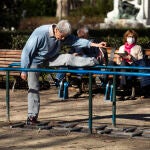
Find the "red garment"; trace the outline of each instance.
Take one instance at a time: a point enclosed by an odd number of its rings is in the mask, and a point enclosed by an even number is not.
[[[125,51],[129,52],[127,53],[130,54],[131,50],[131,48],[135,46],[135,43],[131,44],[128,44],[126,41],[125,46]]]
[[[125,50],[129,55],[131,52],[131,48],[135,46],[135,43],[131,44],[128,44],[126,41],[125,46]],[[126,60],[128,62],[132,62],[132,61],[128,59],[123,59]]]

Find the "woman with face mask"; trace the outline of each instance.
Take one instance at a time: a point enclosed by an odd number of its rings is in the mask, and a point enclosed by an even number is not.
[[[133,30],[129,30],[125,32],[123,39],[124,45],[120,46],[118,53],[117,62],[118,65],[123,66],[145,66],[144,58],[142,48],[141,46],[136,44],[137,40],[137,33]],[[119,85],[118,89],[125,91],[122,93],[124,93],[120,98],[120,100],[124,100],[125,98],[126,93],[125,90],[131,88],[135,83],[135,77],[131,76],[121,76]],[[126,99],[130,99],[134,100],[135,98],[135,93],[132,93],[132,95],[128,97],[126,97]],[[125,69],[121,69],[122,72],[126,71]]]
[[[133,63],[134,63],[134,61],[138,60],[142,60],[143,58],[143,53],[142,48],[141,46],[136,44],[137,40],[137,36],[138,37],[136,32],[133,30],[128,30],[124,35],[123,39],[124,45],[122,45],[119,49],[118,53],[124,54],[124,56],[120,56],[120,54],[117,61],[117,64],[119,64],[123,61],[129,65]]]

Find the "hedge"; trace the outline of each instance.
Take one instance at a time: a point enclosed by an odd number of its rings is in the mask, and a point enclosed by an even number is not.
[[[26,42],[28,38],[31,33],[31,31],[18,31],[8,32],[4,31],[6,32],[0,32],[0,49],[22,49]],[[106,41],[108,46],[114,47],[118,47],[123,44],[122,41],[123,34],[125,33],[127,29],[104,29],[102,30],[90,30],[90,38],[93,38],[98,40],[99,41]],[[150,28],[146,28],[148,29],[135,29],[139,36],[137,43],[139,44],[144,48],[150,48]],[[76,30],[74,30],[73,33],[76,34]]]

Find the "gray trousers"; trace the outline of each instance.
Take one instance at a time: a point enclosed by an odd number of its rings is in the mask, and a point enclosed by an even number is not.
[[[28,95],[28,117],[31,116],[38,117],[40,106],[40,100],[39,91],[40,87],[39,82],[39,78],[40,72],[28,72],[28,88],[29,86]],[[33,65],[29,68],[38,68],[38,66],[33,66]]]
[[[91,66],[95,66],[93,65],[98,64],[97,58],[96,60],[94,57],[87,57],[75,56],[71,54],[63,54],[59,55],[55,60],[49,62],[49,66],[71,66],[78,67]]]
[[[40,101],[39,88],[40,90],[39,81],[39,77],[40,73],[38,72],[28,72],[28,88],[29,86],[28,95],[28,117],[31,116],[39,117],[38,116],[40,108]],[[61,54],[54,60],[50,62],[49,61],[49,66],[81,66],[81,67],[88,66],[93,66],[98,63],[96,59],[95,58],[85,57],[87,58],[76,56],[74,56],[70,54]],[[41,66],[33,65],[29,68],[41,68]]]

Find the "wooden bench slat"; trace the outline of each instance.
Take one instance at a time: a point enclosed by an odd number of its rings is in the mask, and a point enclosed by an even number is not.
[[[18,57],[20,57],[21,54],[1,54],[0,52],[1,56],[0,55],[1,58],[5,57],[3,58],[8,57],[15,57],[13,58]]]
[[[6,49],[0,49],[0,53],[3,54],[21,54],[22,52],[22,50],[18,50]]]
[[[144,50],[144,54],[150,56],[150,50]]]
[[[9,61],[13,62],[13,61],[17,62],[15,61],[20,61],[20,58],[8,58],[10,57],[6,58],[1,58],[0,56],[0,60],[1,62],[5,61],[3,62]]]
[[[7,68],[11,63],[16,62],[20,62],[20,61],[22,50],[16,50],[4,49],[0,49],[0,67],[5,67]],[[20,72],[18,72],[10,71],[10,76],[14,76],[15,77],[20,76]],[[0,71],[0,76],[6,76],[6,72],[4,71]]]
[[[18,62],[20,60],[16,61],[18,60],[15,60],[11,61],[0,61],[0,67],[2,67],[4,65],[8,65],[12,63],[13,62]]]
[[[13,76],[20,76],[20,73],[18,72],[12,72],[11,70],[10,75]],[[6,72],[0,72],[0,77],[1,75],[4,76],[6,75]]]
[[[17,57],[0,57],[0,60],[3,61],[10,61],[8,60],[13,61],[18,61],[19,60],[20,62],[20,57],[19,56]]]
[[[9,64],[0,64],[0,67],[5,68],[7,68]]]
[[[2,68],[6,68],[12,63],[7,63],[9,64],[0,64],[1,69]],[[15,68],[14,66],[13,68]]]

